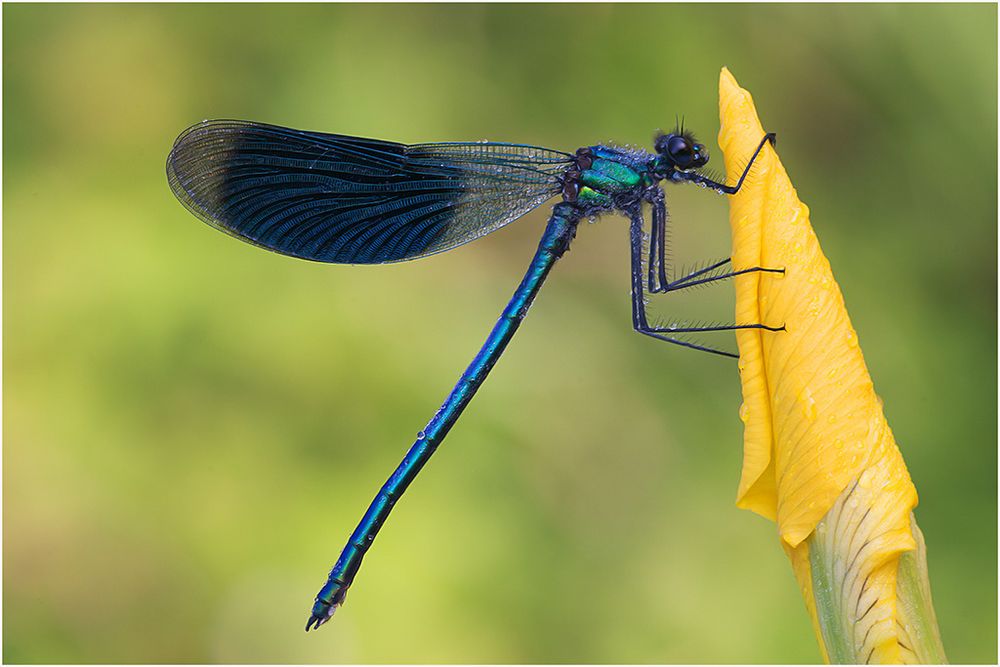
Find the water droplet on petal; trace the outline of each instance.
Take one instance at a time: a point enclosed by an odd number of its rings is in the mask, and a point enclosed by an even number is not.
[[[807,420],[811,421],[815,421],[817,414],[816,402],[810,395],[806,397],[803,406],[803,412]]]

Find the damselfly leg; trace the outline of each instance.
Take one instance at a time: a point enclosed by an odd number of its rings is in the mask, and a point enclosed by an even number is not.
[[[751,272],[784,273],[784,269],[780,268],[752,267],[744,269],[717,272],[732,261],[729,257],[693,271],[670,281],[667,276],[666,246],[668,241],[665,203],[662,191],[658,190],[652,198],[652,223],[647,268],[649,293],[656,294],[677,291],[726,279]]]
[[[643,280],[643,219],[640,212],[637,211],[630,215],[631,281],[632,320],[635,331],[654,338],[693,349],[738,359],[738,354],[676,337],[679,334],[700,333],[746,329],[760,329],[770,331],[783,331],[785,326],[774,327],[758,323],[690,327],[672,326],[665,327],[651,326],[648,321]]]
[[[731,258],[723,259],[672,280],[667,277],[667,216],[664,193],[658,187],[650,190],[647,199],[651,205],[652,220],[644,286],[642,259],[643,255],[643,221],[640,208],[630,213],[630,231],[633,326],[635,330],[646,335],[687,347],[730,357],[739,357],[735,353],[677,338],[678,334],[725,331],[743,329],[760,329],[770,331],[783,331],[785,326],[775,327],[760,323],[700,326],[650,326],[646,310],[646,290],[652,294],[674,292],[731,278],[735,276],[756,272],[784,274],[784,268],[753,267],[727,271],[723,268],[731,262]],[[741,189],[754,162],[766,143],[774,144],[775,134],[769,133],[764,136],[735,185],[729,186],[715,181],[695,172],[677,172],[672,179],[676,182],[686,181],[710,188],[721,194],[734,195]]]

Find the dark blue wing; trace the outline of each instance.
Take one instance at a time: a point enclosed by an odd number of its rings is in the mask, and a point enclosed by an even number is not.
[[[497,230],[555,195],[561,189],[559,178],[570,165],[570,154],[537,147],[499,143],[447,143],[408,145],[361,138],[301,131],[246,121],[217,120],[194,125],[178,137],[166,163],[170,187],[186,208],[210,225],[253,244],[287,255],[324,262],[366,264],[407,260],[450,249]]]

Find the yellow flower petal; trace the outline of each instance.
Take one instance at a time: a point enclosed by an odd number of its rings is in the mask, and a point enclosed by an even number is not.
[[[809,222],[809,210],[799,199],[774,149],[765,145],[741,191],[730,198],[734,270],[757,267],[784,269],[784,273],[753,272],[736,277],[736,321],[786,327],[784,332],[749,329],[737,331],[743,399],[740,415],[745,424],[743,469],[736,504],[775,520],[806,600],[825,659],[834,662],[902,662],[943,655],[930,603],[924,560],[907,561],[907,584],[901,592],[903,614],[896,611],[900,554],[916,549],[911,512],[918,498],[877,397],[839,288]],[[720,78],[720,138],[728,174],[739,173],[765,134],[749,95],[724,68]]]

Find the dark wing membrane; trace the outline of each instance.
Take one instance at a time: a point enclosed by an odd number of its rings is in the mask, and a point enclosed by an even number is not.
[[[412,259],[452,248],[499,229],[554,196],[561,188],[559,177],[569,168],[572,155],[538,147],[498,143],[447,143],[411,145],[296,130],[245,121],[218,120],[194,125],[178,137],[166,163],[170,187],[185,207],[212,226],[251,243],[287,255],[324,262],[366,264]]]

